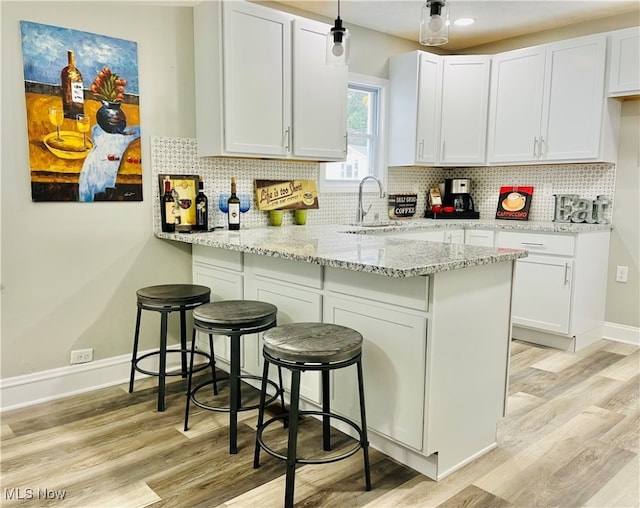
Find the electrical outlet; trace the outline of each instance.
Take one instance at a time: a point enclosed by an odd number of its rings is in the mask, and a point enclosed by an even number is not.
[[[76,364],[85,363],[93,361],[93,349],[76,350],[72,351],[71,352],[70,364]]]
[[[626,283],[628,279],[628,268],[629,267],[625,266],[618,265],[616,269],[616,282],[619,282]]]

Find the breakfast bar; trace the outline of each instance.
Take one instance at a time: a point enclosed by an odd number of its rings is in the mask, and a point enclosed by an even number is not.
[[[278,307],[278,324],[309,321],[339,324],[359,331],[364,336],[363,359],[369,438],[373,447],[437,481],[496,446],[496,424],[506,411],[512,282],[515,261],[527,255],[526,251],[400,239],[371,233],[372,229],[345,225],[320,225],[300,227],[267,227],[197,233],[155,233],[160,238],[193,244],[193,282],[211,287],[211,301],[242,298],[270,302]],[[332,409],[347,417],[358,417],[358,392],[351,373],[334,372]],[[243,373],[258,376],[263,370],[259,336],[245,337],[241,361]],[[313,371],[302,375],[301,404],[311,409],[320,407],[320,379]],[[230,359],[226,341],[216,336],[215,351],[220,366]]]

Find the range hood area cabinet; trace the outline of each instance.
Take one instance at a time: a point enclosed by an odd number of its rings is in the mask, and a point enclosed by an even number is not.
[[[609,32],[609,72],[608,91],[609,97],[617,97],[624,98],[640,96],[640,26]]]
[[[487,159],[489,164],[529,163],[616,162],[617,129],[619,125],[620,103],[604,96],[607,34],[600,34],[496,54],[493,58],[492,69]]]
[[[199,156],[259,157],[264,158],[330,161],[345,160],[346,154],[347,66],[330,66],[325,64],[325,37],[331,26],[251,3],[210,1],[197,4],[194,8],[196,122]]]
[[[490,70],[491,64],[490,57],[485,55],[442,56],[420,51],[393,56],[389,62],[390,92],[389,166],[474,165],[484,165],[486,161],[485,152],[486,142]]]

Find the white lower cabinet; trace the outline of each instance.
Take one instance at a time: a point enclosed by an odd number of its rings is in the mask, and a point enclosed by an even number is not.
[[[573,234],[500,231],[497,236],[496,245],[500,247],[526,249],[530,255],[517,261],[514,281],[512,311],[513,337],[531,342],[572,351],[576,351],[601,338],[603,334],[607,277],[608,269],[609,231],[598,231]]]
[[[464,244],[465,240],[465,234],[464,229],[448,229],[444,231],[444,243],[451,244]]]
[[[569,259],[550,256],[531,256],[518,261],[516,273],[516,289],[513,296],[513,324],[564,334],[569,333],[569,324],[571,297],[571,284],[573,265],[573,261]]]
[[[365,396],[368,428],[417,450],[421,450],[423,444],[424,408],[426,383],[425,378],[426,347],[427,343],[426,317],[413,314],[396,307],[372,302],[365,302],[352,298],[327,295],[324,305],[324,321],[349,327],[359,331],[364,336],[363,355]],[[358,395],[356,366],[334,371],[332,379],[332,409],[356,421],[360,421]]]
[[[192,275],[193,283],[209,287],[211,291],[211,301],[230,300],[240,300],[244,298],[244,283],[242,254],[235,252],[207,247],[193,246],[193,254]],[[230,360],[230,349],[229,338],[225,336],[214,336],[214,350],[216,358],[228,364]],[[198,346],[208,351],[208,340],[198,331]]]
[[[322,296],[318,289],[322,284],[322,270],[320,266],[302,262],[254,255],[245,255],[246,264],[245,293],[246,298],[271,303],[278,308],[277,321],[279,325],[297,322],[322,322]],[[263,365],[262,346],[262,333],[245,337],[245,368],[249,374],[262,376]],[[321,402],[320,383],[320,375],[316,372],[307,371],[301,374],[300,396],[317,404]],[[283,381],[286,392],[290,390],[290,373],[283,369]],[[273,381],[278,381],[276,368],[271,368],[269,376]]]

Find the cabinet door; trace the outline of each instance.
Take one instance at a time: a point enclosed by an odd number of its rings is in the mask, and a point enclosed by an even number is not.
[[[610,64],[609,73],[608,96],[613,97],[636,95],[640,94],[640,27],[636,26],[628,29],[616,31],[610,34]]]
[[[420,53],[419,68],[419,83],[417,107],[417,131],[416,140],[417,144],[415,157],[417,162],[426,163],[437,163],[440,134],[440,125],[442,82],[442,58],[437,55],[426,53]]]
[[[353,300],[330,295],[325,298],[324,322],[333,323],[353,328],[363,335],[363,365],[366,414],[369,428],[418,450],[422,449],[424,421],[426,346],[426,318],[404,312],[398,308]],[[357,382],[357,373],[355,367],[334,371],[332,390],[332,409],[356,421],[360,421]]]
[[[265,155],[286,155],[290,145],[291,91],[291,17],[282,12],[246,2],[223,2],[224,32],[223,48],[224,54],[224,96],[225,150],[231,153]]]
[[[489,230],[467,229],[464,235],[464,243],[468,245],[472,245],[490,247],[494,247],[494,231]]]
[[[346,156],[347,132],[346,116],[347,106],[348,70],[347,66],[332,66],[325,63],[326,34],[331,27],[325,24],[301,18],[295,18],[293,26],[293,156],[312,157],[323,160],[344,160]]]
[[[444,243],[453,244],[464,244],[465,238],[464,229],[456,229],[452,230],[445,230],[444,235]]]
[[[225,300],[242,300],[244,295],[243,284],[243,275],[215,268],[198,263],[193,263],[192,272],[193,283],[208,286],[211,290],[211,302]],[[230,346],[228,337],[224,336],[214,336],[214,348],[216,357],[229,363],[230,359]],[[209,344],[202,332],[198,332],[198,344]]]
[[[604,97],[606,36],[600,35],[575,39],[552,44],[548,46],[546,60],[546,78],[541,135],[542,139],[539,151],[539,158],[546,161],[559,160],[598,159],[600,152]]]
[[[246,293],[248,298],[273,304],[278,308],[277,320],[279,325],[295,322],[321,322],[321,295],[308,289],[300,289],[295,286],[275,283],[259,277],[254,277],[247,281]],[[245,352],[244,357],[245,364],[243,369],[252,374],[261,376],[263,365],[261,333],[244,337]],[[301,396],[319,405],[320,401],[320,377],[318,372],[309,372],[302,373],[301,380]],[[287,392],[290,387],[290,375],[286,369],[283,372],[283,381]],[[272,368],[269,375],[277,383],[277,369]]]
[[[485,160],[488,106],[489,98],[490,56],[444,56],[443,64],[442,107],[440,137],[440,162],[445,164],[450,163],[484,164]]]
[[[512,316],[513,324],[564,334],[569,333],[573,260],[549,256],[537,256],[531,255],[517,262],[514,283]]]
[[[488,162],[493,163],[534,161],[537,156],[542,109],[545,55],[544,48],[535,47],[503,53],[493,57],[492,64],[488,142]]]

